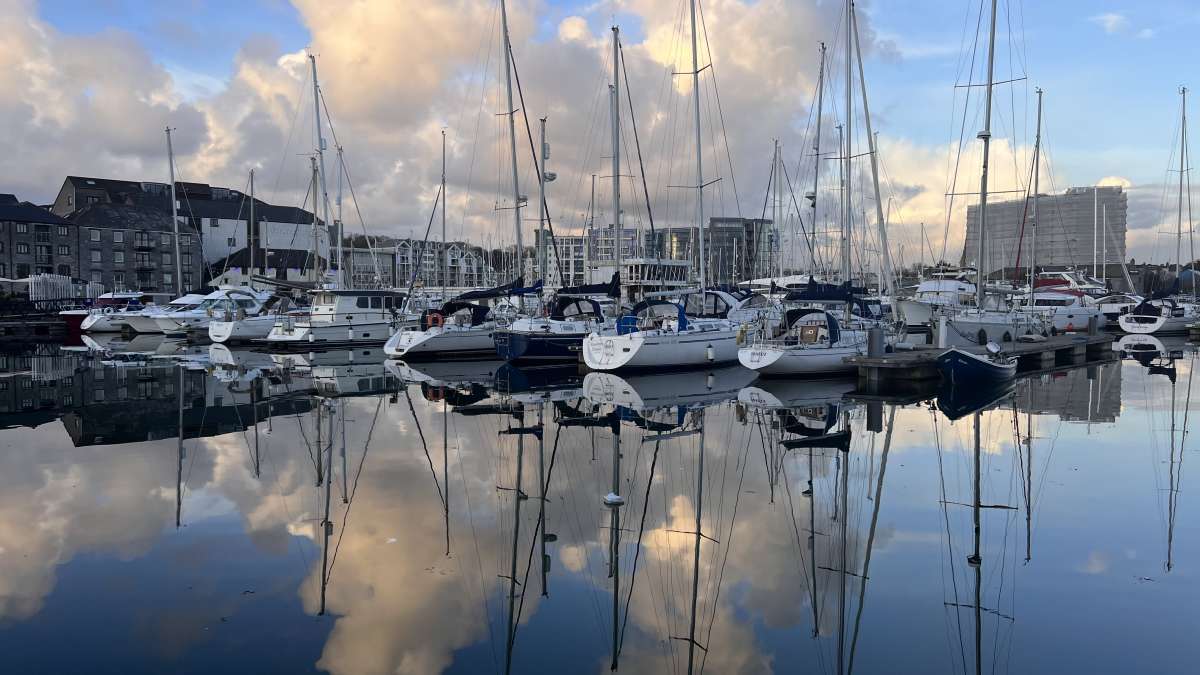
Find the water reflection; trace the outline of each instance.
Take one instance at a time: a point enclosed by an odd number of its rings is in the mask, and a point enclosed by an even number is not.
[[[387,363],[375,349],[275,355],[225,348],[135,344],[135,340],[0,356],[0,425],[6,451],[0,458],[0,643],[18,652],[17,673],[87,670],[83,657],[50,648],[68,635],[123,672],[208,671],[232,660],[237,670],[354,673],[635,671],[640,672],[1037,672],[1067,669],[1186,671],[1188,613],[1200,597],[1190,573],[1198,548],[1185,532],[1197,506],[1187,501],[1184,468],[1194,353],[1184,345],[1120,345],[1121,362],[1046,372],[1001,389],[935,390],[895,400],[859,394],[854,381],[763,381],[741,368],[627,377],[559,368],[518,369],[498,362]],[[103,622],[82,609],[106,598]]]

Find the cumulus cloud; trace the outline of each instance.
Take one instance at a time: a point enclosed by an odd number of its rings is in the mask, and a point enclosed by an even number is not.
[[[1127,17],[1119,13],[1109,12],[1089,17],[1089,21],[1099,26],[1108,34],[1116,34],[1128,28],[1129,24]]]

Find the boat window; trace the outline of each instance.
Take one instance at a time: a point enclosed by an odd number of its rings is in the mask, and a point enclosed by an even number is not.
[[[702,296],[694,294],[686,296],[685,305],[685,312],[689,315],[696,316],[702,314],[704,311],[704,300]]]
[[[709,293],[705,295],[704,312],[705,315],[714,316],[723,316],[728,312],[729,306],[725,300],[716,294]]]
[[[743,308],[762,308],[770,305],[770,300],[766,296],[760,295],[755,295],[748,299],[743,304]]]
[[[379,309],[383,307],[383,298],[378,296],[370,297],[370,304],[371,308]]]
[[[389,309],[393,308],[393,299],[390,295],[384,299],[385,304],[385,308]]]
[[[247,309],[252,309],[255,305],[255,301],[248,299],[239,299],[235,301],[239,307]]]
[[[369,308],[369,299],[364,296],[357,298],[357,302],[356,304],[358,308]]]

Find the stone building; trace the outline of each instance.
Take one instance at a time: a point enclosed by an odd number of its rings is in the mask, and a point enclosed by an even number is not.
[[[1036,235],[1036,266],[1091,267],[1095,261],[1102,267],[1107,263],[1119,263],[1126,259],[1127,195],[1121,186],[1072,187],[1060,194],[1042,194],[1038,200],[1038,219]],[[1032,197],[1013,200],[988,202],[985,271],[989,273],[1009,267],[1027,267],[1034,226]],[[975,266],[978,255],[978,205],[969,205],[967,213],[967,229],[960,264]]]
[[[200,289],[206,285],[205,265],[199,238],[188,222],[180,224],[178,266],[175,255],[175,234],[169,213],[148,204],[93,202],[72,212],[68,219],[76,228],[79,276],[86,280],[101,283],[110,289],[174,293],[179,285],[184,293]]]
[[[75,278],[79,277],[79,244],[76,227],[69,221],[43,208],[27,202],[21,202],[13,194],[0,194],[0,278],[24,279],[33,274],[56,274]]]

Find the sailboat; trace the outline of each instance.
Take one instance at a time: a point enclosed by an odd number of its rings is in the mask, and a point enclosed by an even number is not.
[[[848,188],[853,152],[849,122],[845,127],[843,154],[843,192],[841,258],[842,285],[819,284],[811,278],[805,290],[788,294],[784,303],[794,305],[787,310],[780,331],[759,330],[749,344],[739,349],[738,357],[741,365],[766,375],[808,375],[825,376],[854,372],[857,367],[846,362],[845,358],[867,353],[868,330],[875,327],[890,334],[882,312],[871,306],[860,293],[856,293],[851,284],[851,219],[850,196]],[[875,143],[871,125],[854,5],[849,1],[846,6],[846,111],[853,111],[853,67],[857,58],[864,116],[869,144],[880,240],[882,244],[882,280],[892,298],[895,294],[880,196]],[[816,191],[809,198],[816,204]]]
[[[945,381],[953,383],[972,383],[1011,380],[1016,376],[1017,362],[1016,357],[1002,353],[1001,345],[990,341],[986,346],[987,354],[978,354],[956,347],[951,347],[937,357],[936,364]]]
[[[982,164],[978,218],[979,222],[975,288],[976,296],[975,306],[937,314],[932,326],[935,343],[940,346],[983,346],[992,341],[1011,342],[1026,334],[1045,335],[1048,331],[1041,314],[1020,312],[1007,308],[995,309],[989,308],[986,285],[987,261],[985,250],[987,239],[987,212],[989,185],[989,164],[992,120],[997,6],[992,2],[988,41],[984,111],[984,128],[977,136],[982,143]]]
[[[671,369],[700,367],[733,362],[737,357],[739,325],[728,318],[696,318],[688,316],[683,304],[657,300],[643,300],[610,329],[592,331],[583,341],[583,356],[585,364],[592,370],[611,371],[622,369]],[[692,95],[694,106],[695,155],[696,171],[696,219],[699,236],[699,270],[701,294],[706,293],[708,260],[706,250],[707,229],[705,225],[703,198],[704,179],[701,140],[700,91],[695,0],[690,1]],[[614,220],[620,233],[619,196],[614,198]],[[619,180],[619,165],[614,157],[614,183]],[[620,141],[614,131],[614,149]]]
[[[1186,298],[1181,297],[1182,250],[1183,216],[1185,194],[1190,194],[1190,180],[1185,184],[1188,169],[1186,165],[1189,155],[1187,144],[1186,87],[1181,87],[1181,105],[1179,188],[1177,214],[1175,277],[1174,285],[1164,293],[1157,293],[1119,317],[1118,324],[1123,331],[1134,334],[1182,334],[1188,332],[1188,327],[1200,320],[1200,303],[1196,302],[1194,281],[1191,295]],[[1188,197],[1188,215],[1189,225],[1187,229],[1191,229],[1190,197]]]
[[[522,288],[523,279],[519,278],[512,283],[491,289],[467,292],[445,303],[439,309],[423,311],[416,329],[396,332],[383,347],[388,357],[412,360],[421,359],[474,357],[492,357],[496,354],[493,334],[497,327],[496,318],[499,306],[492,307],[472,301],[497,300],[525,294],[529,289]]]

